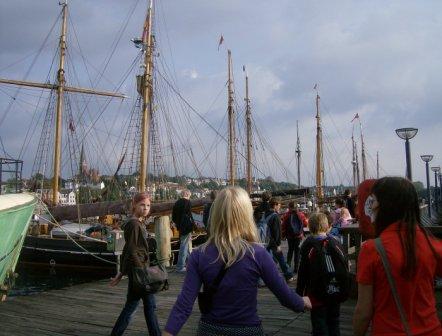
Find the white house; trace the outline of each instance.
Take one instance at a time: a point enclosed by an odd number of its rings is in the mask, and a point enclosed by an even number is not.
[[[76,195],[74,191],[72,190],[62,190],[59,194],[59,200],[61,205],[75,205],[76,203]]]

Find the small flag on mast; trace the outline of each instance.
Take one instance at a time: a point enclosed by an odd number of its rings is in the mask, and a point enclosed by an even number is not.
[[[318,84],[315,84],[313,89],[316,90],[317,90]]]
[[[359,115],[357,112],[354,117],[351,121],[352,123],[355,119],[359,119]]]
[[[68,126],[70,131],[73,132],[75,132],[75,127],[74,123],[72,119],[70,119],[69,124]]]
[[[223,35],[221,34],[219,41],[218,48],[218,52],[221,45],[224,41]]]

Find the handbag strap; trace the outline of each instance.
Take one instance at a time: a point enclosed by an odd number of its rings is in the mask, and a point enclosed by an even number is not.
[[[405,314],[404,309],[401,303],[397,290],[391,271],[391,268],[384,247],[380,238],[379,237],[374,240],[376,249],[380,256],[383,264],[384,268],[396,305],[398,309],[403,327],[407,336],[412,336]]]
[[[229,267],[225,267],[225,265],[223,265],[212,283],[206,288],[205,288],[207,293],[208,292],[212,295],[217,291],[218,287],[225,275]]]

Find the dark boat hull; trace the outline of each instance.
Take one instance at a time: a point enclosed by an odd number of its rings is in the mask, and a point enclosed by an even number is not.
[[[116,273],[119,254],[118,252],[107,251],[107,246],[106,242],[94,241],[73,241],[69,239],[58,239],[47,237],[27,235],[20,256],[19,263],[23,265],[39,266],[45,268],[56,269],[75,269],[79,271],[92,272],[105,272],[111,274]]]

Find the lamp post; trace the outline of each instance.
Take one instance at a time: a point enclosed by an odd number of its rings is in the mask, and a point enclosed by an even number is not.
[[[439,211],[438,210],[438,175],[440,174],[440,170],[441,170],[439,166],[434,166],[436,167],[431,167],[431,169],[434,173],[435,181],[435,193],[434,191],[435,207],[436,213],[437,215]]]
[[[411,165],[410,148],[409,140],[411,139],[417,134],[418,130],[417,128],[401,128],[395,130],[396,134],[402,139],[405,140],[406,160],[406,176],[411,182],[412,180],[412,169]]]
[[[440,192],[439,194],[441,198],[442,201],[442,172],[441,170],[438,174],[439,178],[439,192]]]
[[[428,211],[428,215],[431,220],[431,194],[430,189],[429,170],[429,162],[433,159],[433,155],[421,155],[421,159],[425,162],[426,168],[426,172],[427,192],[427,197]]]

